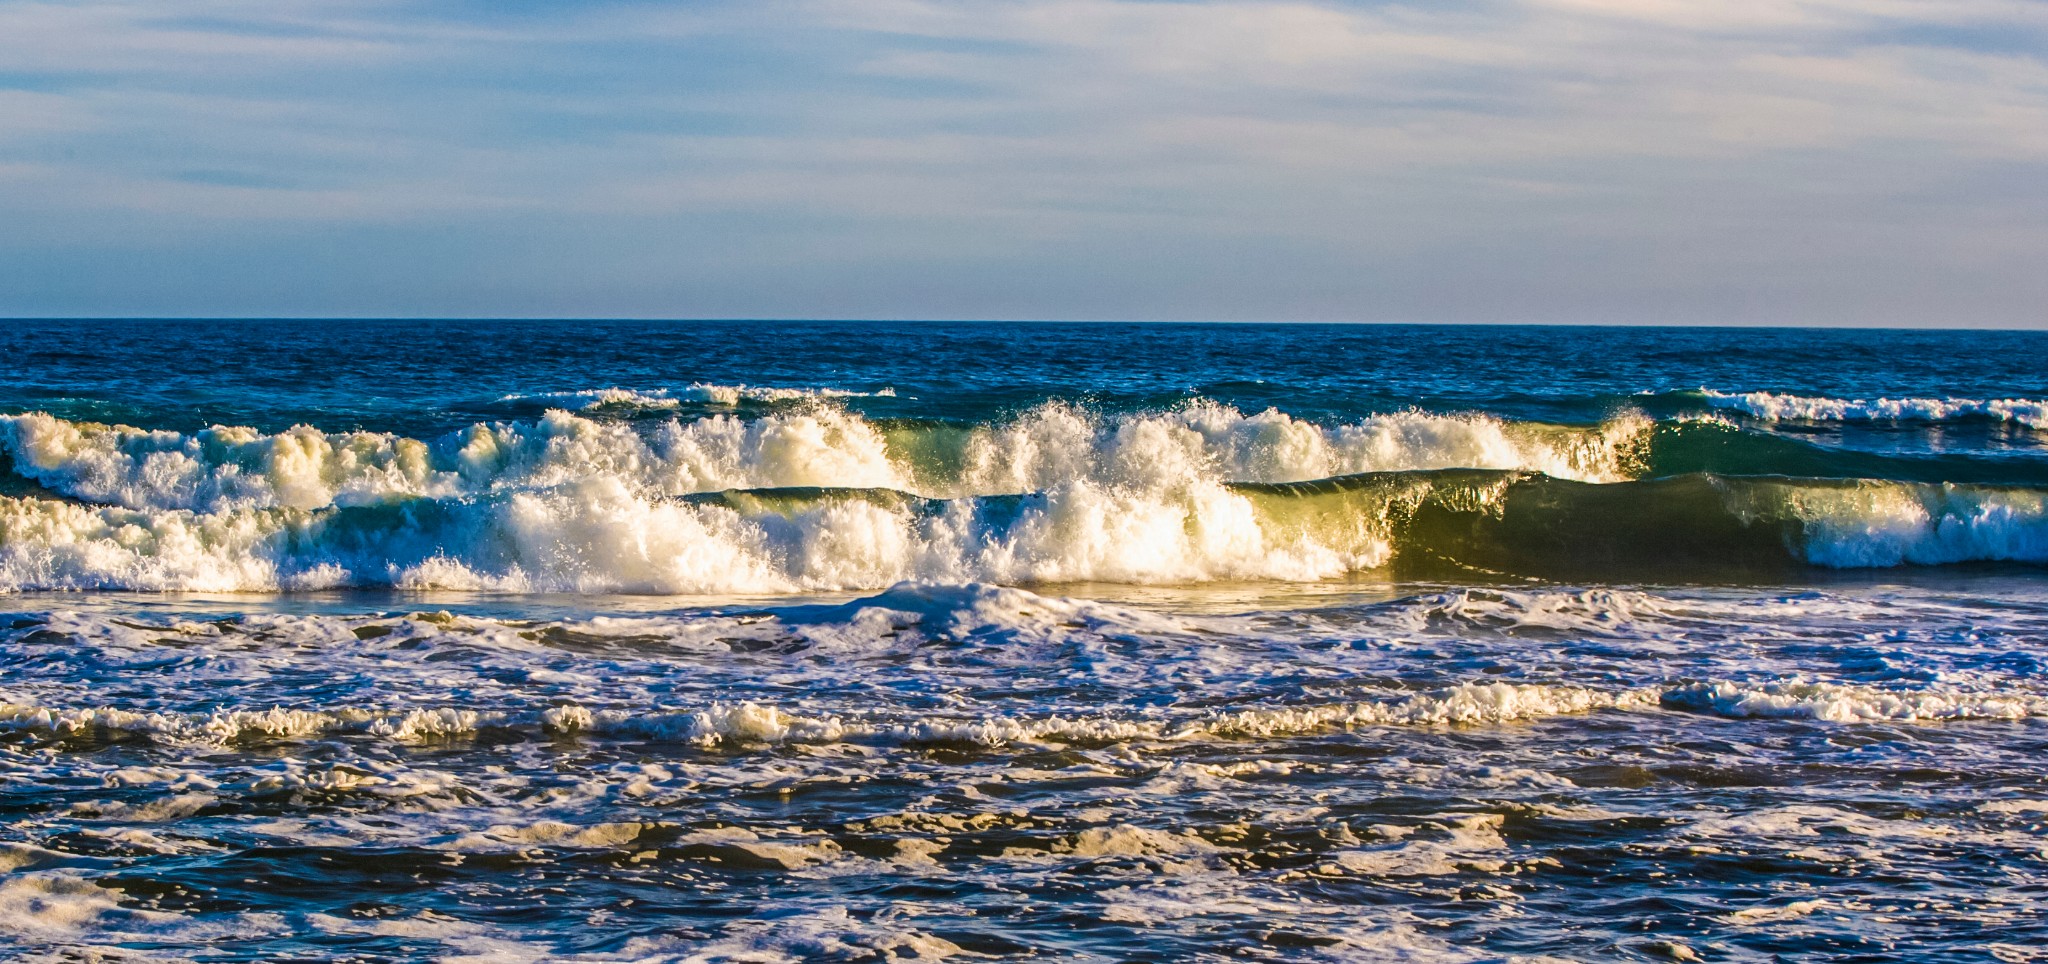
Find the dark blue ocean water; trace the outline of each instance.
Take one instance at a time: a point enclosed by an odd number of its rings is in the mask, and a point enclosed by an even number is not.
[[[2028,960],[2042,940],[2048,869],[2048,336],[2041,333],[1250,325],[14,320],[0,325],[0,947],[25,959],[746,961],[1054,958],[1083,960]]]
[[[897,390],[896,399],[855,401],[857,410],[879,416],[984,420],[1053,398],[1086,399],[1118,410],[1145,409],[1203,396],[1253,412],[1270,406],[1306,418],[1345,418],[1414,406],[1449,411],[1476,409],[1524,419],[1593,420],[1642,396],[1711,389],[1842,398],[2048,398],[2048,333],[1892,330],[1236,324],[524,321],[9,321],[0,324],[0,356],[10,360],[0,406],[184,430],[222,422],[278,430],[302,421],[329,428],[428,433],[508,414],[503,396],[620,386],[650,388],[703,383]]]

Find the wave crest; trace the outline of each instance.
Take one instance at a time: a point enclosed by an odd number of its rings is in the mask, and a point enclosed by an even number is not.
[[[531,422],[488,422],[431,441],[371,432],[324,433],[307,425],[272,434],[222,425],[189,434],[62,420],[41,412],[0,417],[0,446],[18,474],[68,497],[138,509],[220,510],[371,505],[408,499],[475,497],[609,479],[644,497],[671,497],[719,490],[811,486],[888,488],[946,498],[1039,492],[1073,481],[1150,490],[1207,482],[1291,482],[1353,473],[1468,468],[1527,470],[1587,481],[1624,480],[1650,423],[1630,417],[1587,429],[1502,422],[1488,417],[1401,413],[1328,428],[1271,410],[1251,416],[1206,402],[1163,413],[1109,417],[1054,403],[992,426],[882,425],[829,404],[747,418],[726,414],[642,424],[595,419],[557,410]]]
[[[1848,399],[1763,392],[1730,393],[1708,390],[1703,392],[1710,405],[1718,409],[1731,410],[1763,421],[1851,422],[1906,421],[1943,422],[1969,419],[2011,423],[2037,430],[2048,430],[2048,400],[2025,399],[1915,398]]]

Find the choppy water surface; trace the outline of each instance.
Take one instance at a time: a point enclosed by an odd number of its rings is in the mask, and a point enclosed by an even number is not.
[[[199,960],[1592,959],[2035,960],[2048,933],[2048,405],[2040,335],[1168,326],[231,324],[11,323],[0,342],[0,738],[0,948],[27,959]]]

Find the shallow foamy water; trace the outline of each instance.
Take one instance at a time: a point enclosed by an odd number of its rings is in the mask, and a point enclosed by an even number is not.
[[[0,938],[18,950],[210,959],[915,959],[983,955],[1493,959],[1508,955],[1892,956],[1981,958],[2038,943],[2048,871],[2048,687],[2041,676],[2048,603],[2018,588],[1615,589],[1388,586],[1295,608],[1237,614],[1036,594],[1015,588],[907,585],[857,599],[532,619],[502,596],[436,610],[361,612],[345,596],[231,613],[223,600],[55,608],[77,597],[22,596],[0,621],[0,833]]]

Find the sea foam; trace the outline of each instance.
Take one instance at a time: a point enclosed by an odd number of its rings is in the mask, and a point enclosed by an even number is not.
[[[1892,421],[1916,421],[1935,422],[1975,419],[2012,423],[2032,429],[2048,429],[2048,400],[2008,398],[2002,399],[1883,397],[1872,399],[1849,399],[1764,392],[1730,393],[1708,390],[1703,392],[1712,406],[1768,421],[1857,422]]]

